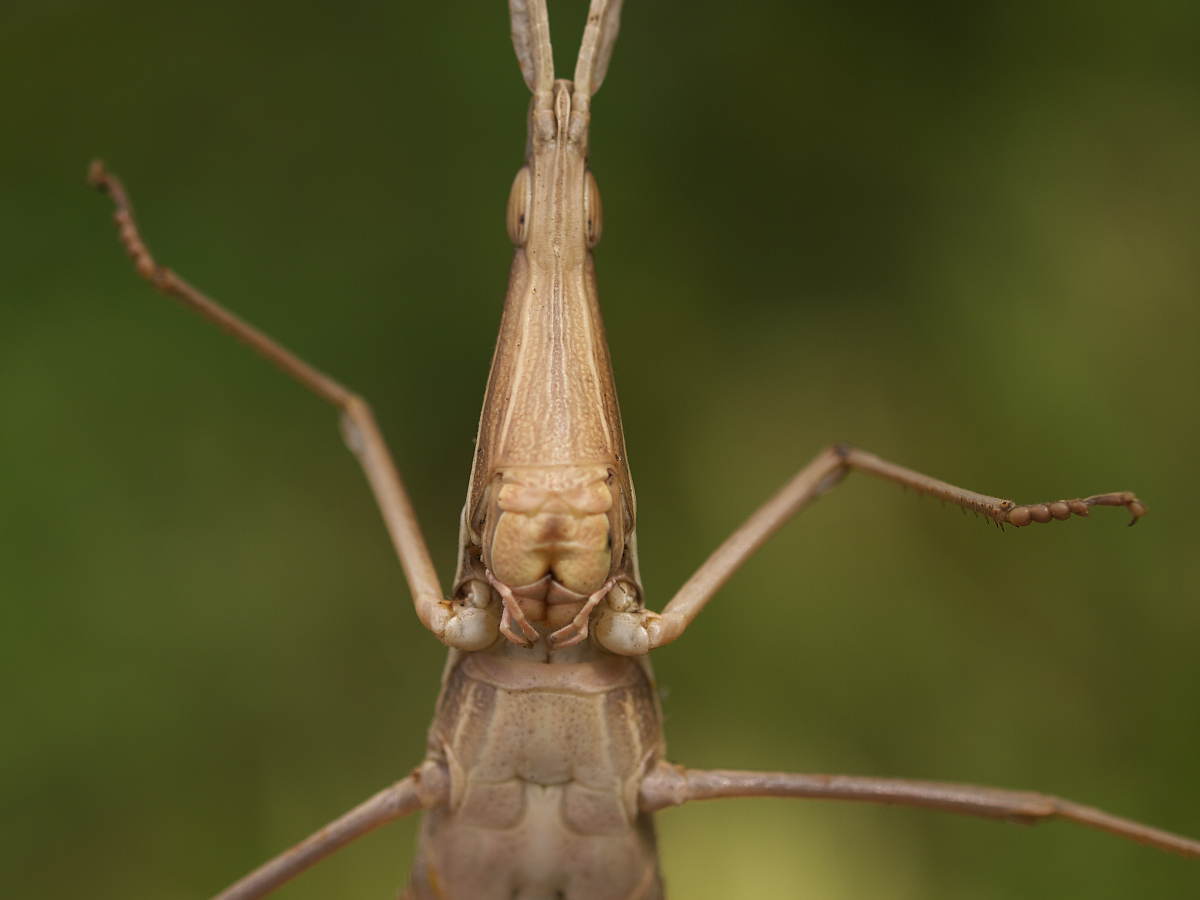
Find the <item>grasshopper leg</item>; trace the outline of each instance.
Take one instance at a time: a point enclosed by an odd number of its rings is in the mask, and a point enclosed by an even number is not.
[[[839,775],[688,769],[662,762],[643,779],[639,799],[641,809],[650,812],[694,800],[740,797],[784,797],[851,801],[928,809],[1030,825],[1054,819],[1067,820],[1192,859],[1200,859],[1200,841],[1183,837],[1071,801],[1040,793],[1011,791],[967,784]]]
[[[485,610],[446,600],[405,487],[368,403],[184,281],[175,272],[155,262],[139,233],[124,185],[98,161],[93,162],[88,175],[89,183],[111,196],[115,207],[114,217],[122,242],[139,275],[160,291],[214,324],[255,351],[340,411],[345,442],[359,459],[381,511],[404,572],[420,620],[443,642],[468,651],[490,644],[496,638],[496,616]]]
[[[216,895],[212,900],[256,900],[271,893],[296,876],[370,831],[424,808],[429,808],[445,803],[448,792],[448,780],[426,766],[420,770],[380,792]]]
[[[673,597],[661,614],[645,610],[634,612],[606,612],[596,631],[602,643],[612,651],[634,656],[676,640],[732,574],[785,522],[839,483],[850,471],[861,471],[913,489],[986,516],[1000,524],[1011,524],[1018,527],[1077,515],[1087,516],[1092,505],[1125,506],[1136,522],[1147,510],[1132,492],[1119,492],[1019,507],[1012,501],[965,490],[887,461],[875,455],[846,445],[835,445],[825,449],[767,501],[710,556]]]

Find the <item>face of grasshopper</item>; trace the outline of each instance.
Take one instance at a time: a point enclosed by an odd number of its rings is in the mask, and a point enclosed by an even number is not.
[[[592,250],[601,237],[602,217],[598,186],[588,166],[589,100],[608,60],[603,23],[586,33],[575,80],[552,79],[548,35],[534,20],[526,32],[513,31],[519,59],[534,94],[529,113],[526,160],[513,182],[507,214],[508,231],[515,250],[501,326],[480,423],[470,491],[465,509],[457,595],[463,597],[498,591],[508,605],[505,613],[554,630],[564,629],[615,588],[623,601],[639,593],[633,549],[634,501],[614,383],[597,297]],[[536,641],[536,632],[523,628],[521,634],[502,626],[501,631],[517,644]],[[583,639],[585,627],[551,641],[561,647]]]

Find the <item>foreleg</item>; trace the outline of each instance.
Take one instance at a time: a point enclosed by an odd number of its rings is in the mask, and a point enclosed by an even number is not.
[[[845,445],[835,445],[824,450],[734,532],[700,567],[659,614],[646,610],[604,613],[597,623],[597,637],[609,650],[627,655],[639,655],[676,640],[725,582],[777,529],[817,498],[833,488],[851,471],[865,472],[979,513],[1002,525],[1024,526],[1032,523],[1088,515],[1091,506],[1125,506],[1133,516],[1131,525],[1147,511],[1131,491],[1096,495],[1087,498],[1019,506],[1012,501],[968,491],[892,463],[870,453]]]
[[[498,614],[492,610],[444,599],[438,578],[405,487],[370,408],[365,401],[181,279],[176,273],[154,261],[136,226],[128,196],[121,182],[97,160],[89,170],[89,183],[108,194],[116,207],[114,215],[122,242],[139,275],[160,291],[232,335],[339,410],[344,439],[360,461],[381,511],[403,569],[420,621],[445,643],[463,650],[474,650],[491,644],[498,632]]]

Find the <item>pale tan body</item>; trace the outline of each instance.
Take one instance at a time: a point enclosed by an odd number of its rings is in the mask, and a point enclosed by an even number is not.
[[[620,0],[593,0],[573,81],[554,80],[545,0],[510,0],[514,47],[531,93],[526,163],[512,184],[507,231],[516,246],[500,332],[483,408],[470,488],[460,524],[459,564],[450,599],[443,593],[401,479],[366,403],[154,262],[137,231],[123,186],[95,162],[90,179],[114,197],[122,240],[143,277],[245,342],[341,410],[345,440],[360,459],[392,537],[421,622],[450,649],[425,761],[419,769],[224,891],[218,900],[254,900],[372,828],[421,809],[428,811],[407,896],[414,900],[633,900],[661,897],[651,813],[692,800],[751,795],[824,798],[907,805],[1025,823],[1064,818],[1198,859],[1200,843],[1053,797],[972,786],[871,777],[686,770],[666,762],[660,710],[646,653],[679,637],[732,573],[782,524],[855,470],[876,475],[1017,527],[1088,514],[1093,505],[1126,506],[1136,521],[1146,510],[1131,492],[1027,506],[963,490],[850,447],[833,445],[820,453],[711,555],[659,614],[646,609],[637,567],[634,496],[597,294],[592,253],[602,228],[599,194],[586,157],[591,97],[603,79],[617,31]]]
[[[449,801],[426,815],[411,876],[411,900],[457,897],[503,900],[538,900],[565,897],[587,900],[648,900],[662,896],[651,816],[639,808],[639,792],[643,776],[662,756],[662,725],[655,689],[643,665],[631,659],[601,652],[582,653],[588,661],[548,664],[504,642],[491,649],[467,655],[447,676],[430,733],[429,760],[449,770]]]

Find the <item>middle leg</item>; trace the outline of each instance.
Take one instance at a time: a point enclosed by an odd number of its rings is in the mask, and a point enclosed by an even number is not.
[[[642,781],[639,797],[640,808],[648,813],[694,800],[742,797],[784,797],[852,801],[928,809],[1030,825],[1057,818],[1073,822],[1192,859],[1200,859],[1200,842],[1047,794],[1012,791],[966,784],[839,775],[687,769],[661,762]]]

